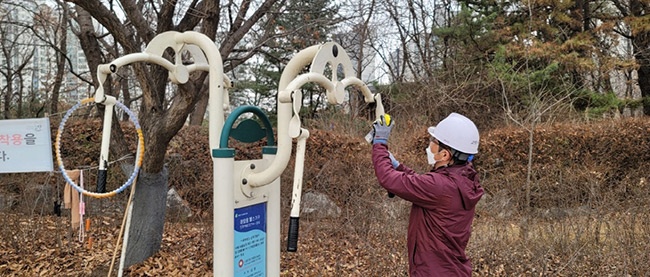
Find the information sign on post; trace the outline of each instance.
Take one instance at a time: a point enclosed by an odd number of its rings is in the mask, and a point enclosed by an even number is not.
[[[53,171],[52,147],[49,118],[35,118],[33,119],[22,119],[0,120],[0,173],[40,172]]]
[[[234,276],[239,277],[262,277],[266,276],[266,251],[267,253],[266,236],[266,202],[236,209],[234,215],[235,225],[234,244]]]

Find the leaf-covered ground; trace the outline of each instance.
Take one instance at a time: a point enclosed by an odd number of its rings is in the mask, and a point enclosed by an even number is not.
[[[535,130],[529,184],[527,165],[530,133],[522,129],[506,128],[482,133],[481,150],[475,161],[487,193],[479,204],[473,227],[474,231],[467,250],[474,263],[474,276],[650,276],[650,242],[650,170],[650,120],[643,118],[580,124],[544,125]],[[281,252],[281,276],[407,276],[406,231],[409,204],[397,198],[389,199],[373,178],[369,147],[363,140],[365,129],[356,134],[344,134],[333,124],[329,130],[312,130],[307,146],[303,190],[324,193],[342,209],[338,218],[301,217],[299,245],[297,253]],[[66,209],[60,218],[51,214],[51,200],[32,188],[33,183],[51,185],[53,190],[61,190],[62,178],[38,174],[11,174],[0,176],[0,193],[13,197],[11,210],[0,214],[0,276],[108,276],[127,197],[121,196],[109,203],[88,210],[87,218],[92,220],[91,229],[81,243],[77,232],[70,229]],[[186,221],[167,220],[160,252],[142,263],[125,270],[127,276],[212,276],[211,167],[210,156],[196,153],[209,153],[206,130],[199,128],[185,128],[171,143],[167,153],[171,184],[189,203],[196,215]],[[400,122],[391,138],[391,150],[399,160],[421,171],[427,169],[423,150],[427,143],[426,127],[410,122]],[[92,126],[70,122],[68,127],[76,130],[63,136],[67,166],[93,166],[99,146],[99,121]],[[294,163],[292,159],[282,175],[282,218],[288,220]],[[253,159],[260,155],[259,146],[237,150],[238,159]],[[109,190],[122,184],[119,176],[111,176]],[[286,244],[286,227],[282,221],[282,247]],[[114,277],[117,273],[118,261],[111,270]],[[87,242],[92,237],[92,248]]]
[[[11,236],[24,238],[19,241],[8,239],[0,241],[0,276],[108,276],[115,249],[119,227],[119,218],[106,216],[90,217],[93,223],[85,238],[80,242],[78,230],[70,230],[67,217],[41,216],[30,218],[13,214],[2,214],[2,222],[6,224],[2,229],[3,236]],[[404,245],[399,233],[393,238],[378,234],[372,235],[362,241],[359,234],[351,233],[342,233],[334,228],[321,226],[305,221],[302,226],[302,230],[297,253],[282,251],[281,276],[288,276],[368,276],[368,272],[383,272],[383,276],[403,276],[405,271]],[[124,272],[126,276],[212,276],[212,225],[207,223],[175,223],[167,222],[160,251],[143,263],[131,267]],[[119,268],[119,250],[111,274],[115,277]],[[330,225],[323,222],[323,226]]]

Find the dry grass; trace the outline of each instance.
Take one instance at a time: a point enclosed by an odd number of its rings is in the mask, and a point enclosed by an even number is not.
[[[627,213],[578,215],[559,219],[521,218],[514,220],[508,220],[493,218],[488,219],[478,218],[474,226],[474,234],[468,250],[474,258],[474,271],[480,276],[626,276],[647,276],[649,270],[647,265],[648,255],[647,248],[650,241],[649,215],[646,211],[642,213]]]

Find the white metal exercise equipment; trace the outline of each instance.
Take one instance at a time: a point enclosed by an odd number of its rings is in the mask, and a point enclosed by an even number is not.
[[[104,94],[103,84],[109,75],[117,72],[119,68],[137,62],[148,62],[162,66],[168,70],[168,76],[171,82],[177,84],[182,84],[188,82],[190,73],[198,70],[209,72],[208,80],[209,84],[209,104],[211,108],[209,116],[209,126],[210,134],[209,141],[210,147],[214,149],[219,147],[218,141],[224,121],[224,112],[228,107],[229,98],[225,88],[230,87],[230,81],[224,76],[221,56],[215,44],[206,36],[200,33],[191,31],[182,33],[171,31],[156,36],[147,46],[144,52],[129,54],[115,60],[108,64],[99,65],[97,71],[99,86],[95,95],[95,102],[107,105],[116,102],[115,98]],[[106,167],[101,167],[107,163],[110,137],[110,121],[104,120],[104,125],[100,161],[100,176],[98,180],[98,190],[105,183]],[[232,202],[232,196],[228,197],[226,194],[214,193],[214,203],[225,202]],[[118,274],[121,275],[123,269],[124,251],[128,242],[128,236],[125,234],[124,238],[122,255]],[[167,48],[173,50],[175,59],[174,63],[162,57]],[[184,66],[182,58],[184,53],[189,53],[195,63]],[[215,242],[219,235],[215,231]],[[219,176],[215,168],[215,176]]]
[[[224,76],[221,56],[215,43],[201,33],[190,31],[184,33],[169,31],[156,36],[148,45],[144,52],[131,54],[119,58],[108,64],[99,65],[97,73],[100,83],[95,96],[95,103],[114,103],[115,99],[104,94],[102,85],[108,74],[116,73],[120,67],[136,62],[148,62],[160,65],[168,70],[170,82],[181,84],[187,82],[192,71],[209,71],[209,144],[213,161],[213,219],[213,276],[280,276],[280,176],[288,164],[292,150],[292,138],[297,139],[297,149],[288,244],[288,251],[297,251],[298,225],[305,148],[309,132],[301,126],[299,112],[302,105],[302,94],[300,88],[307,83],[316,83],[326,89],[329,104],[341,104],[344,100],[346,87],[354,86],[359,88],[366,102],[376,102],[375,117],[385,114],[380,95],[371,93],[365,83],[355,77],[349,57],[341,45],[331,42],[309,47],[295,54],[282,73],[278,89],[277,146],[274,145],[273,132],[270,121],[258,107],[246,106],[235,108],[226,121],[224,115],[229,106],[227,88],[231,82]],[[231,129],[237,117],[244,113],[253,113],[264,123],[264,127],[251,127],[254,138],[266,137],[268,145],[263,148],[262,159],[235,161],[235,150],[228,147],[228,139],[236,129]],[[104,132],[100,161],[108,161],[108,140]],[[174,64],[161,56],[168,47],[175,52]],[[194,64],[185,65],[181,59],[184,53],[190,53]],[[250,122],[240,122],[237,128],[244,129],[250,127]],[[308,73],[300,74],[307,65],[311,65]],[[339,70],[343,75],[342,80],[338,80]],[[126,235],[123,245],[128,244]]]

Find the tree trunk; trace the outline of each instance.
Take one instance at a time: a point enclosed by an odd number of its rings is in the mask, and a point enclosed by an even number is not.
[[[123,103],[127,108],[131,109],[133,100],[132,101],[130,90],[128,84],[128,79],[124,78],[120,80],[120,82],[121,90],[124,101]],[[128,120],[128,114],[124,113],[121,119],[119,120]]]
[[[79,33],[77,35],[88,64],[90,70],[92,74],[90,74],[94,84],[98,84],[96,73],[97,66],[102,63],[102,57],[101,48],[94,31],[91,14],[89,13],[83,8],[79,6],[75,6],[75,10],[77,15],[74,19],[79,25]],[[107,89],[111,89],[109,85]]]
[[[635,53],[635,58],[639,66],[638,71],[638,82],[641,93],[641,96],[643,100],[643,111],[645,116],[650,115],[650,56],[645,49],[650,45],[650,33],[645,33],[643,34],[638,34],[634,37],[633,42]]]
[[[636,60],[639,66],[638,71],[638,81],[643,102],[643,111],[646,116],[650,115],[650,54],[648,51],[650,44],[650,31],[647,31],[647,28],[641,28],[637,27],[633,32],[633,36],[632,40],[633,44],[633,52]],[[629,3],[630,14],[634,16],[634,18],[643,18],[648,12],[650,7],[648,6],[647,1],[631,0]]]
[[[191,112],[190,116],[190,120],[189,124],[195,126],[201,126],[206,112],[209,100],[208,92],[204,90],[201,97],[196,105],[194,110]]]
[[[168,178],[168,171],[164,168],[163,171],[158,173],[147,173],[141,172],[138,177],[134,196],[132,204],[133,205],[130,226],[128,233],[128,241],[124,263],[125,268],[129,266],[143,261],[157,252],[160,248],[164,226],[166,206],[166,198]]]
[[[19,82],[18,81],[17,88],[17,94],[16,92],[17,103],[16,114],[16,118],[22,118],[23,104],[23,96],[22,98],[24,91],[24,79],[21,74],[16,76]]]
[[[10,119],[11,96],[13,92],[13,81],[11,71],[10,69],[7,71],[10,72],[6,75],[10,77],[7,78],[7,83],[4,96],[4,104],[3,115],[3,119]],[[9,66],[8,64],[8,68],[11,68]]]
[[[50,108],[50,113],[54,114],[58,113],[58,105],[60,92],[62,85],[65,72],[66,59],[67,51],[67,31],[68,13],[67,4],[57,1],[57,3],[63,9],[61,21],[59,23],[59,30],[61,33],[59,48],[60,50],[57,54],[56,58],[57,66],[53,91],[52,89]]]
[[[650,114],[650,61],[645,60],[638,70],[638,79],[639,85],[641,92],[641,96],[643,100],[643,109],[644,115],[649,116]]]

